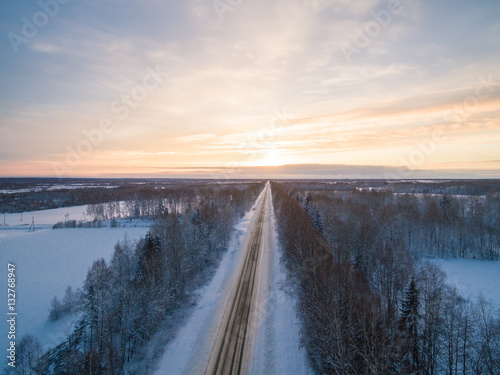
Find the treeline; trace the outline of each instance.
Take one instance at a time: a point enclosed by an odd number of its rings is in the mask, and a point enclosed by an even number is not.
[[[160,197],[155,199],[150,199],[142,197],[136,196],[132,199],[128,199],[121,202],[111,202],[92,204],[88,205],[86,211],[85,216],[88,221],[101,221],[114,220],[123,218],[130,219],[145,219],[154,220],[157,216],[161,216],[170,211],[182,212],[186,207],[197,203],[198,198],[197,194],[190,194],[171,196],[164,198]],[[233,189],[235,194],[241,194],[241,190]]]
[[[327,200],[317,201],[313,190],[300,198],[295,191],[288,191],[279,184],[272,183],[273,196],[280,240],[288,273],[297,286],[299,314],[302,322],[301,338],[315,372],[325,374],[497,374],[500,370],[500,318],[484,300],[466,301],[453,288],[446,284],[444,274],[436,265],[416,263],[401,235],[386,228],[393,222],[373,221],[368,199],[363,201],[366,205],[354,200],[331,218],[323,206]]]
[[[249,183],[234,184],[205,184],[199,185],[195,184],[188,188],[180,187],[175,190],[175,195],[168,191],[162,190],[162,194],[136,194],[121,201],[112,201],[104,203],[88,204],[86,211],[86,220],[94,222],[99,221],[114,220],[122,218],[131,219],[143,219],[154,220],[167,214],[174,211],[180,213],[186,211],[190,212],[197,209],[203,197],[213,197],[212,200],[216,205],[223,205],[228,201],[232,201],[233,207],[239,207],[238,215],[243,216],[247,192],[245,189]],[[251,184],[255,186],[261,184],[258,181]]]
[[[182,195],[177,194],[175,198],[172,195],[167,198],[147,199],[142,199],[136,196],[135,198],[120,202],[112,202],[89,204],[86,209],[82,214],[79,220],[70,220],[69,218],[63,222],[58,222],[52,227],[53,229],[74,228],[100,228],[108,224],[103,222],[109,221],[109,227],[121,227],[120,220],[126,220],[138,219],[151,221],[168,214],[170,212],[182,213],[186,207],[192,206],[198,202],[198,196],[190,194]],[[242,195],[241,190],[234,190],[235,199],[238,199],[237,195]]]
[[[62,302],[54,298],[49,316],[54,321],[69,313],[79,317],[74,329],[65,341],[39,358],[31,369],[41,374],[122,374],[130,361],[139,362],[146,356],[145,350],[150,339],[174,313],[190,304],[192,300],[192,292],[206,281],[217,265],[227,247],[233,224],[242,214],[249,209],[263,188],[261,182],[243,185],[200,189],[196,204],[188,205],[183,212],[165,211],[157,216],[148,234],[136,244],[124,241],[117,244],[112,258],[109,264],[103,259],[95,261],[89,270],[82,290],[74,292],[69,288]],[[142,367],[137,373],[144,373],[146,368]]]
[[[466,195],[483,196],[500,192],[500,180],[487,180],[483,179],[479,180],[397,180],[385,179],[381,180],[373,179],[340,179],[336,180],[284,180],[279,182],[288,185],[292,185],[298,188],[306,188],[317,192],[330,191],[371,191],[386,192],[402,194],[431,194]]]
[[[304,188],[300,190],[290,185],[289,192],[305,206],[317,210],[325,237],[334,247],[341,243],[350,254],[356,254],[361,258],[366,257],[379,246],[384,246],[389,242],[399,241],[414,256],[474,258],[484,260],[497,260],[500,256],[500,193],[490,194],[484,197],[476,196],[395,194],[373,191],[338,192],[325,190],[318,192]],[[369,262],[370,258],[362,261]]]
[[[142,198],[137,195],[132,199],[128,199],[120,202],[112,202],[89,204],[78,220],[70,220],[69,217],[65,221],[58,222],[52,227],[53,229],[74,228],[100,228],[107,225],[105,222],[109,221],[109,226],[114,227],[118,227],[121,225],[119,220],[125,220],[140,219],[150,221],[174,211],[178,213],[183,212],[186,208],[197,204],[199,198],[190,191],[178,193],[174,196],[170,195],[166,198],[162,198],[150,199]],[[233,199],[239,199],[243,192],[238,189],[231,189]]]
[[[40,179],[0,179],[0,190],[5,189],[19,190],[15,193],[0,194],[0,213],[14,213],[74,206],[124,201],[151,201],[159,199],[178,201],[180,197],[195,197],[200,190],[206,189],[208,184],[215,189],[229,187],[238,188],[254,181],[231,181],[221,182],[206,180],[161,180],[147,179],[143,180],[133,179],[70,179],[66,180]]]

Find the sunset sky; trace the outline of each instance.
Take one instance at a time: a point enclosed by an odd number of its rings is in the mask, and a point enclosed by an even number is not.
[[[27,1],[3,0],[0,6],[0,176],[114,177],[119,176],[187,176],[218,177],[221,169],[237,177],[256,166],[304,165],[294,169],[294,176],[307,175],[311,164],[352,166],[358,171],[367,170],[367,177],[382,177],[388,171],[405,179],[407,167],[419,170],[417,176],[444,177],[500,177],[500,0],[410,0],[400,1],[356,0],[127,0],[58,0]]]

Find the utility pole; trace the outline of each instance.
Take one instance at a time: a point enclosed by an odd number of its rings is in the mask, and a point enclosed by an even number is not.
[[[35,229],[35,224],[34,217],[32,217],[32,222],[29,228],[28,232],[32,232],[33,231],[34,233]]]

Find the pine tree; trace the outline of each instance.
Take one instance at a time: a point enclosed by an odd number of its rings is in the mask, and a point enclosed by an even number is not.
[[[310,199],[305,207],[305,208],[311,221],[312,221],[314,229],[320,233],[323,233],[324,228],[324,224],[323,219],[320,214],[318,209],[312,202],[311,204]]]
[[[316,208],[312,221],[313,219],[313,225],[316,230],[320,233],[322,234],[324,229],[324,224],[323,219],[320,214],[318,210]]]
[[[198,208],[196,208],[194,212],[192,214],[190,218],[191,225],[192,224],[198,226],[201,224],[201,218],[200,209]]]
[[[409,284],[404,294],[404,298],[402,302],[401,313],[401,320],[404,325],[406,329],[410,329],[410,326],[418,320],[419,298],[419,292],[416,285],[415,277],[412,276]]]
[[[162,252],[160,240],[157,236],[152,236],[148,231],[142,244],[139,248],[139,258],[137,274],[139,282],[145,282],[150,286],[158,282],[160,282],[163,276],[164,262],[164,257]]]
[[[418,330],[420,317],[419,312],[420,303],[419,298],[419,290],[418,290],[414,275],[413,275],[407,288],[404,294],[404,298],[402,302],[401,312],[400,329],[405,334],[402,353],[405,358],[404,361],[409,366],[411,371],[416,371],[419,366],[419,337]]]
[[[63,310],[63,306],[57,297],[54,297],[51,302],[51,304],[49,312],[49,319],[52,321],[56,321],[62,318],[64,314]]]

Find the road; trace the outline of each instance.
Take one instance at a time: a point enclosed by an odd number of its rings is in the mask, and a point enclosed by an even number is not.
[[[250,337],[252,317],[256,292],[256,280],[258,273],[258,265],[263,243],[263,231],[265,220],[267,201],[269,193],[269,186],[267,186],[258,211],[257,218],[251,231],[252,235],[247,247],[241,272],[236,282],[225,310],[223,319],[216,338],[205,374],[209,375],[240,374],[247,373],[249,355]]]
[[[287,277],[281,264],[277,238],[270,185],[268,182],[252,208],[235,226],[228,245],[228,250],[223,256],[212,280],[198,291],[200,297],[196,305],[173,339],[169,341],[164,354],[156,367],[156,375],[173,374],[185,375],[200,374],[247,374],[251,375],[264,374],[288,375],[297,374],[313,374],[307,363],[307,354],[300,346],[300,323],[295,310],[296,301],[289,292]]]

